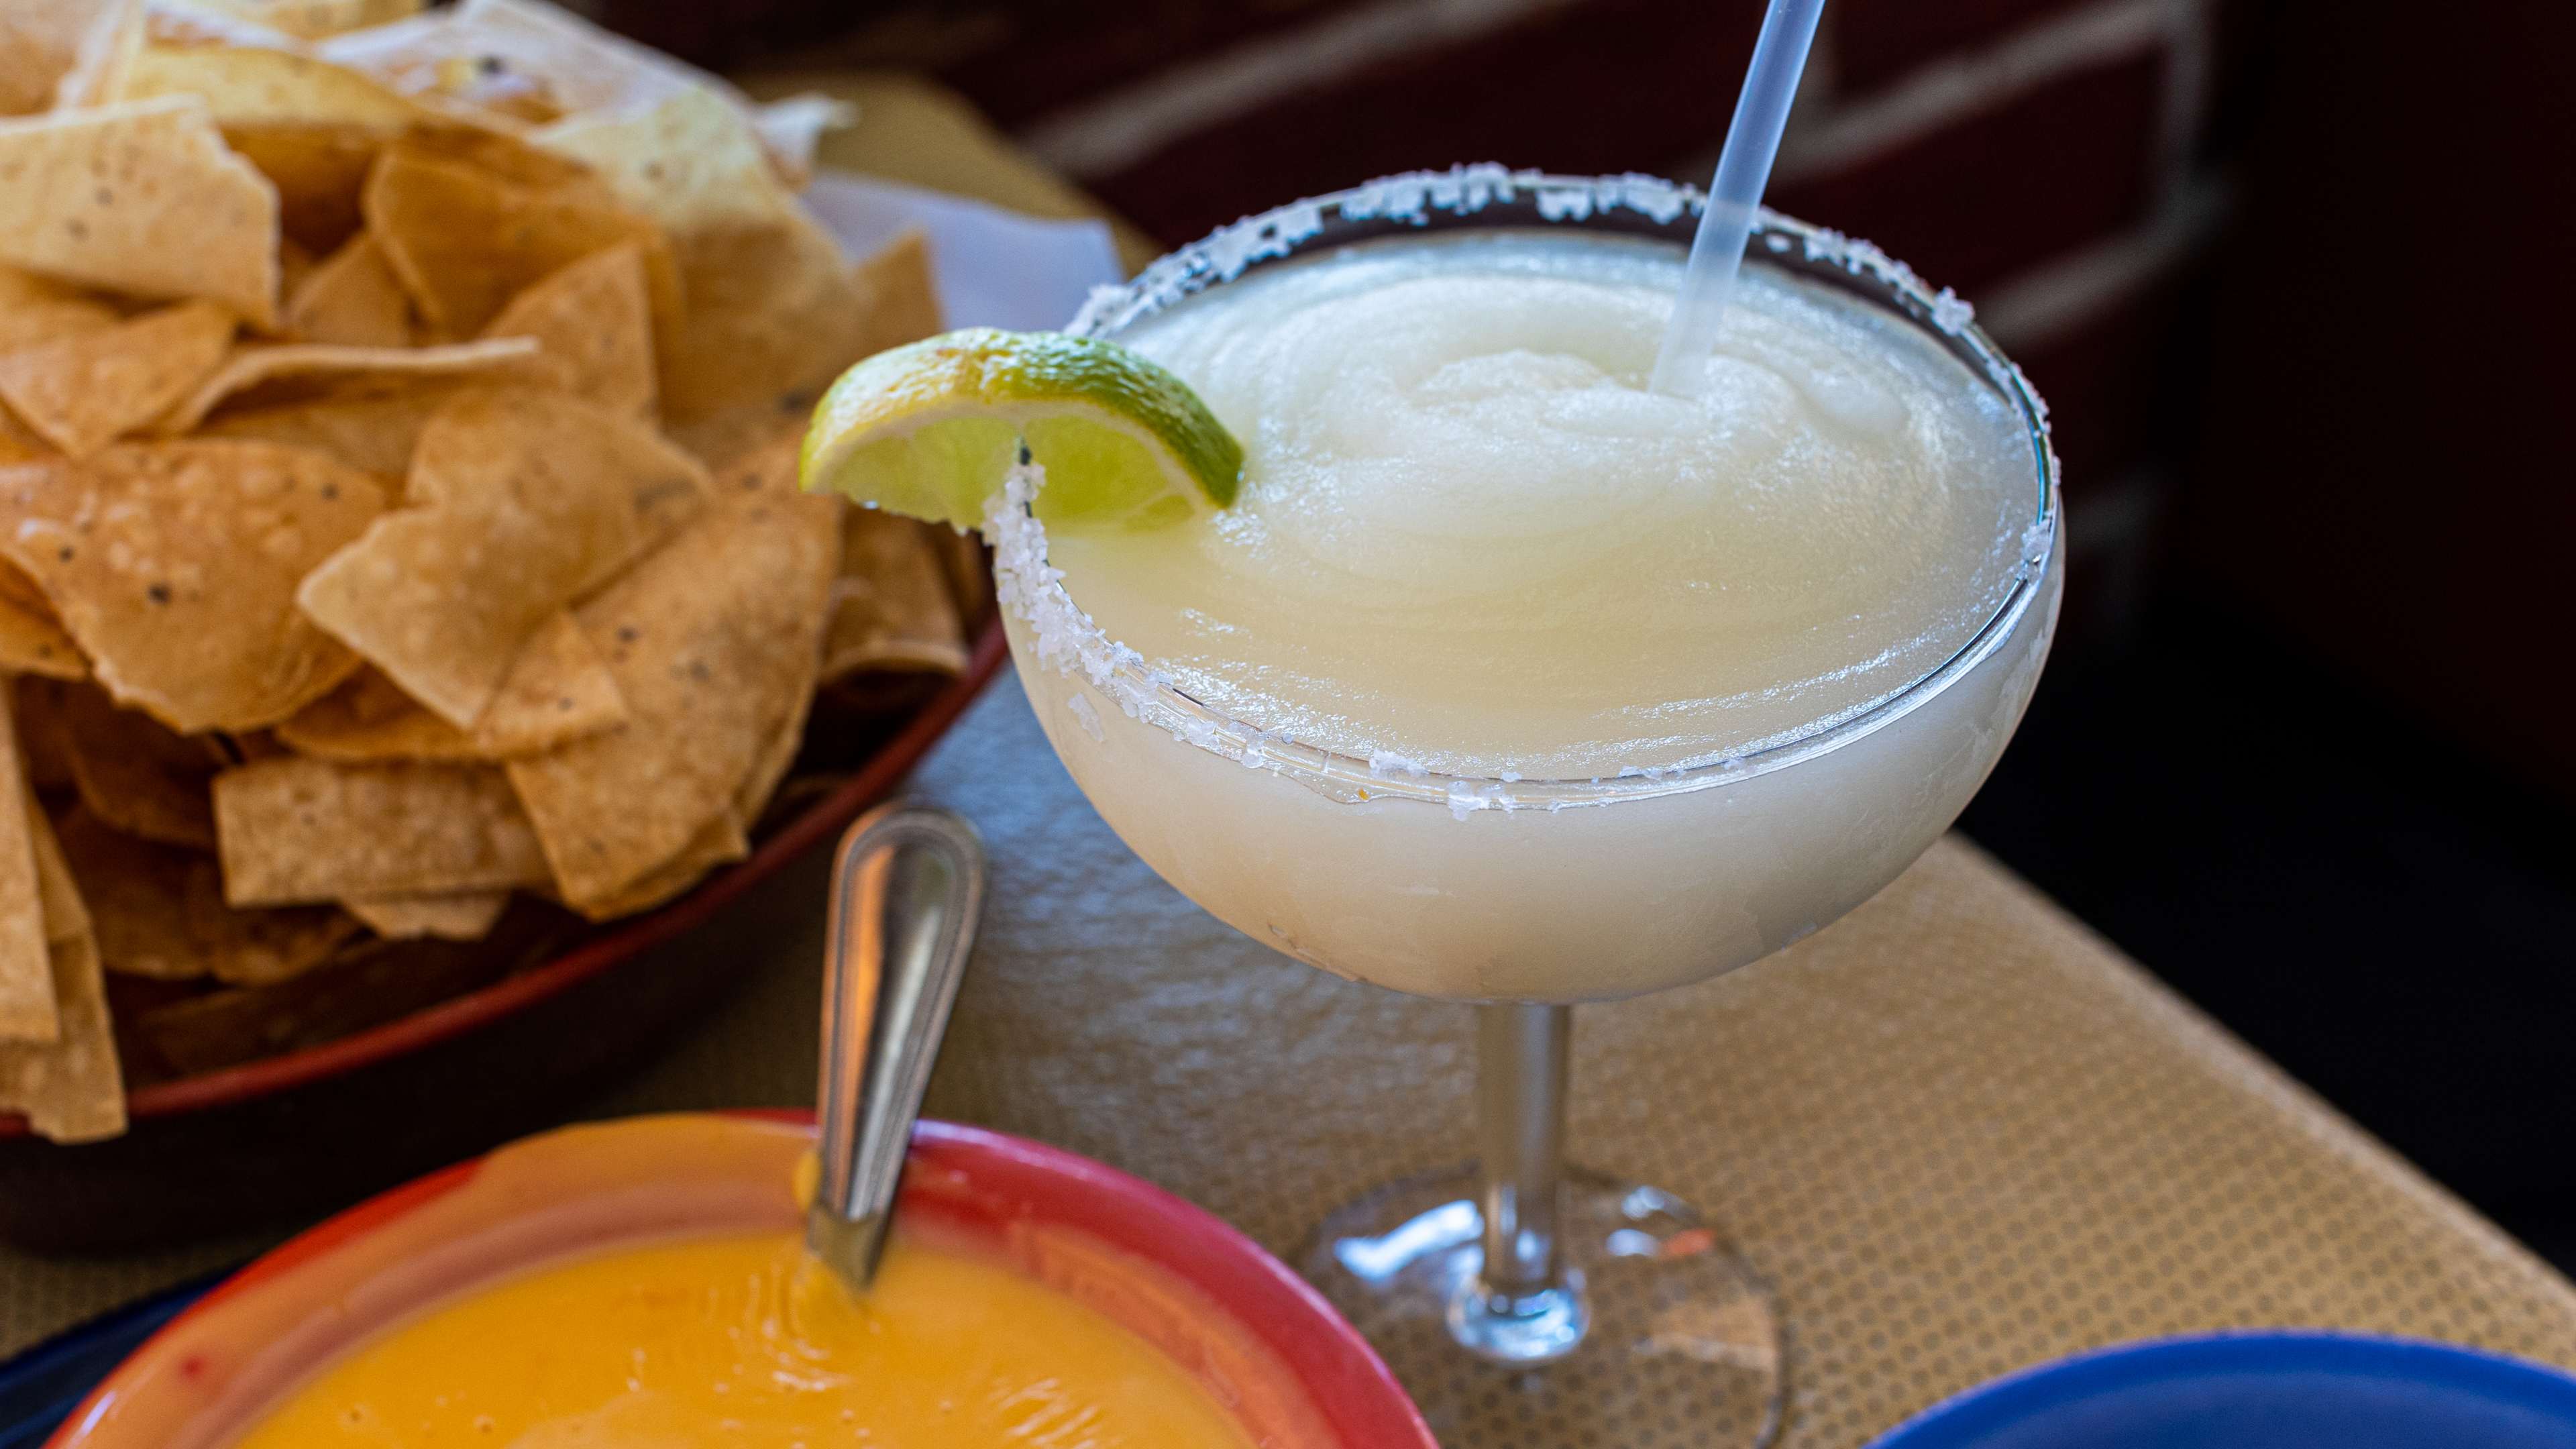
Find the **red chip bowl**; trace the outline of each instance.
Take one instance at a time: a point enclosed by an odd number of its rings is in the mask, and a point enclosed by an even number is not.
[[[151,1084],[131,1093],[129,1132],[103,1142],[65,1146],[35,1138],[20,1115],[0,1111],[0,1239],[41,1251],[101,1250],[204,1237],[339,1204],[554,1122],[682,1029],[743,974],[741,959],[722,950],[650,953],[809,855],[896,787],[972,701],[1006,656],[997,623],[983,631],[969,665],[845,782],[762,841],[750,857],[659,910],[621,922],[550,961],[355,1034],[222,1070]]]
[[[643,1117],[543,1134],[414,1182],[331,1219],[248,1266],[145,1343],[63,1424],[48,1449],[214,1449],[233,1440],[284,1394],[349,1348],[427,1306],[521,1270],[598,1248],[706,1233],[799,1229],[803,1219],[789,1187],[795,1162],[812,1144],[811,1116],[789,1112]],[[1267,1449],[1437,1449],[1419,1415],[1370,1348],[1311,1288],[1234,1229],[1173,1195],[1081,1156],[988,1130],[926,1121],[915,1131],[897,1215],[930,1237],[967,1244],[1086,1304],[1144,1338],[1185,1369]]]

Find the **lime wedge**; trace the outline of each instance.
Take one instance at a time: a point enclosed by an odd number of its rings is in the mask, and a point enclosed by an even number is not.
[[[817,408],[802,449],[799,477],[807,490],[830,490],[892,512],[974,528],[1023,444],[1048,476],[1034,506],[1050,528],[1154,528],[1232,503],[1240,481],[1243,450],[1182,381],[1148,359],[1110,342],[1057,334],[970,328],[882,352],[840,376]]]

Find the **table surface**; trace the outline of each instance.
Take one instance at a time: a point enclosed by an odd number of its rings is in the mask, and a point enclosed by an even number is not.
[[[1939,1398],[2015,1367],[2107,1342],[2229,1326],[2337,1326],[2454,1340],[2576,1367],[2576,1289],[1970,846],[1953,838],[1852,916],[1769,961],[1695,988],[1578,1012],[1570,1144],[1576,1159],[1654,1182],[1697,1202],[1777,1288],[1792,1330],[1784,1446],[1854,1446]],[[929,1106],[1096,1155],[1198,1201],[1284,1254],[1329,1207],[1393,1175],[1455,1163],[1470,1142],[1471,1012],[1339,981],[1286,960],[1209,918],[1162,883],[1098,820],[1046,746],[1016,681],[1005,676],[922,766],[912,790],[974,819],[993,851],[994,893]],[[743,987],[697,1034],[583,1115],[811,1099],[824,862],[819,852],[670,949],[736,956]],[[0,1249],[0,1354],[126,1299],[263,1246],[243,1238],[153,1255],[50,1262]],[[932,92],[875,82],[873,114],[909,116],[902,167],[874,164],[855,138],[837,161],[1044,210],[1058,194]],[[1573,1436],[1503,1392],[1452,1446],[1692,1443],[1689,1406],[1631,1406]],[[916,151],[960,135],[953,172]]]

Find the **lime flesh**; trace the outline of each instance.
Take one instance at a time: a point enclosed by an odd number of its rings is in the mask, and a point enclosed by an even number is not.
[[[1050,528],[1152,528],[1231,504],[1239,487],[1243,451],[1186,385],[1160,366],[1111,342],[1059,334],[970,329],[893,349],[861,362],[836,381],[817,408],[801,453],[800,474],[804,488],[833,491],[885,510],[963,527],[981,526],[986,505],[1024,445],[1048,478],[1034,507]]]

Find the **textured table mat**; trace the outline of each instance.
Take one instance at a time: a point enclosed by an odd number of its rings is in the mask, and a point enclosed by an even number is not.
[[[2576,1289],[2203,1019],[1970,846],[1952,840],[1853,916],[1773,960],[1698,988],[1578,1013],[1571,1143],[1577,1158],[1694,1198],[1777,1286],[1793,1332],[1784,1446],[1853,1446],[1940,1397],[2017,1366],[2109,1341],[2228,1325],[2332,1325],[2453,1339],[2576,1367]],[[1387,1177],[1455,1162],[1469,1143],[1470,1012],[1341,982],[1283,959],[1198,912],[1128,853],[1083,801],[1042,740],[1015,681],[1003,678],[925,765],[914,788],[973,817],[994,851],[994,898],[931,1099],[931,1110],[1056,1141],[1166,1184],[1286,1252],[1326,1208]],[[811,1099],[824,861],[818,852],[671,949],[740,959],[743,990],[670,1055],[584,1115]],[[914,81],[840,80],[869,120],[827,144],[826,162],[1053,214],[1081,214],[1087,202],[1018,158],[952,98]],[[146,1256],[39,1261],[0,1247],[0,1355],[121,1302],[265,1246],[250,1237]],[[1451,1449],[1523,1443],[1505,1405]],[[1692,1439],[1625,1424],[1586,1439],[1619,1449]]]
[[[1971,846],[1953,839],[1853,916],[1773,960],[1697,988],[1577,1013],[1570,1150],[1580,1160],[1668,1187],[1699,1203],[1777,1286],[1794,1334],[1785,1445],[1854,1445],[1942,1396],[2031,1361],[2122,1339],[2232,1325],[2293,1324],[2375,1329],[2463,1341],[2576,1366],[2576,1291],[2557,1275],[2170,994]],[[995,860],[994,903],[932,1098],[933,1110],[1034,1134],[1126,1167],[1200,1202],[1286,1252],[1327,1208],[1390,1176],[1455,1161],[1470,1142],[1470,1012],[1343,982],[1288,961],[1192,907],[1125,850],[1073,787],[1040,736],[1016,681],[1005,677],[923,768],[915,792],[962,811],[984,831]],[[733,1093],[790,1101],[806,1093],[805,1063],[716,1055],[734,1064]],[[774,1030],[802,1027],[815,987],[804,971]],[[631,1105],[689,1099],[656,1082]]]
[[[2235,1042],[1967,844],[1951,840],[1854,915],[1772,960],[1700,987],[1577,1013],[1571,1146],[1578,1159],[1656,1182],[1697,1201],[1777,1286],[1793,1330],[1786,1446],[1853,1446],[1938,1398],[2014,1367],[2096,1344],[2225,1325],[2335,1325],[2452,1339],[2576,1366],[2576,1290]],[[1052,1140],[1139,1173],[1216,1211],[1282,1253],[1330,1206],[1390,1176],[1456,1161],[1470,1140],[1470,1012],[1339,981],[1289,961],[1209,918],[1162,883],[1101,823],[1048,750],[1015,680],[1005,675],[925,763],[912,790],[974,819],[993,853],[994,895],[931,1096],[932,1111]],[[737,955],[745,986],[698,1034],[587,1115],[811,1099],[820,942],[820,854],[673,949]],[[236,1242],[141,1259],[46,1264],[0,1254],[0,1348],[256,1245]],[[1453,1435],[1457,1449],[1519,1437]]]

